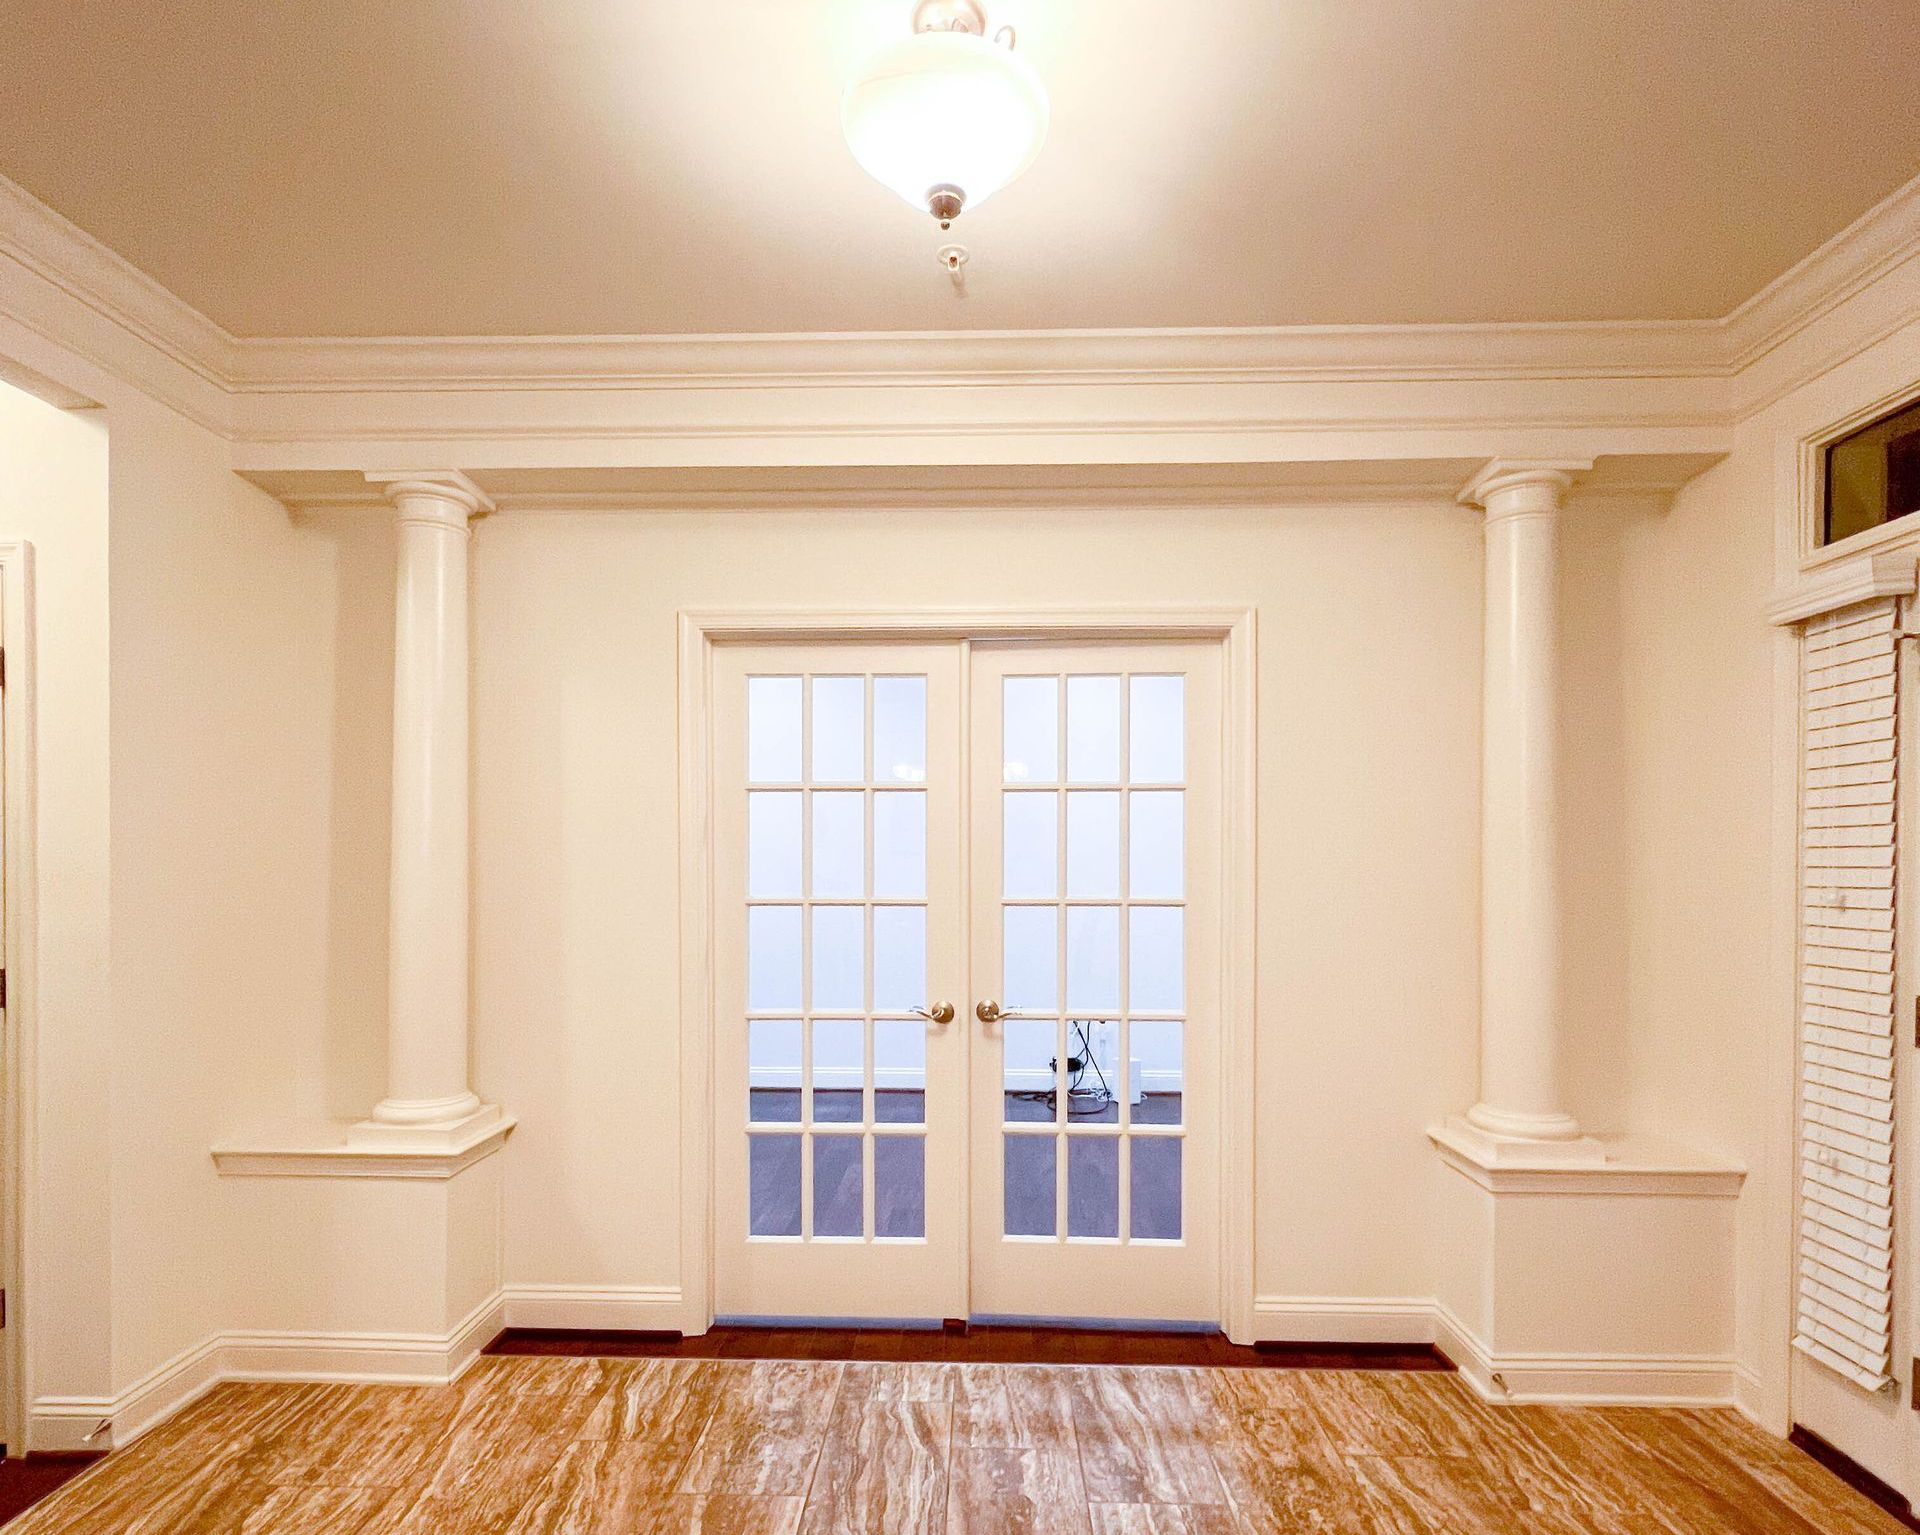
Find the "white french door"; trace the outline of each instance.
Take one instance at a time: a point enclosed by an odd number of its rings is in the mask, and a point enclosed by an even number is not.
[[[716,653],[714,755],[716,1025],[714,1029],[716,1313],[735,1316],[950,1317],[964,1315],[960,1186],[964,1176],[964,1026],[923,1016],[954,1007],[962,972],[959,718],[961,652],[953,644],[722,649]]]
[[[972,928],[975,989],[972,1085],[972,1305],[975,1315],[1218,1320],[1216,1024],[1219,1014],[1220,649],[1204,643],[1116,647],[977,647],[972,674]]]
[[[998,1316],[1218,1320],[1221,650],[1203,641],[1116,645],[948,642],[724,646],[714,650],[712,764],[714,881],[713,1174],[716,1315],[878,1320]]]

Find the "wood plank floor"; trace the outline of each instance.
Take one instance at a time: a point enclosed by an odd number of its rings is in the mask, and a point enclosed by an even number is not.
[[[7,1526],[8,1535],[493,1535],[909,1535],[1742,1535],[1898,1535],[1903,1527],[1801,1452],[1727,1411],[1492,1407],[1454,1375],[1120,1366],[494,1357],[485,1358],[455,1387],[226,1384]]]

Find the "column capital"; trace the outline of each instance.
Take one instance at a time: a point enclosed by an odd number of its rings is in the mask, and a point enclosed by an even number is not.
[[[1576,476],[1594,467],[1591,459],[1543,459],[1495,458],[1488,461],[1457,493],[1456,499],[1460,504],[1481,507],[1491,518],[1523,511],[1558,510]]]
[[[425,511],[424,520],[464,527],[469,519],[495,511],[494,502],[464,473],[457,470],[428,471],[370,471],[364,476],[369,483],[378,487],[404,516],[420,517]],[[433,503],[439,510],[437,515],[421,506],[422,502]]]

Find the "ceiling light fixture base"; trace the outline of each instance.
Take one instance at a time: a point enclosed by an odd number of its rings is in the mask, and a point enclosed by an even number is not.
[[[927,206],[929,211],[939,222],[943,230],[949,229],[952,223],[965,208],[965,192],[959,187],[948,182],[929,188],[927,195]]]

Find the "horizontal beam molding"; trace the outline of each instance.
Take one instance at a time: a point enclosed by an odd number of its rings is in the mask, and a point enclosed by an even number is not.
[[[1738,376],[1832,366],[1820,346],[1787,344],[1914,258],[1920,247],[1920,178],[1915,179],[1726,317],[1675,320],[1073,331],[549,337],[245,338],[233,335],[15,185],[0,180],[0,318],[72,354],[82,374],[97,368],[149,393],[233,441],[242,472],[390,468],[419,456],[482,467],[636,463],[662,465],[1230,463],[1463,457],[1723,453],[1749,389]]]

